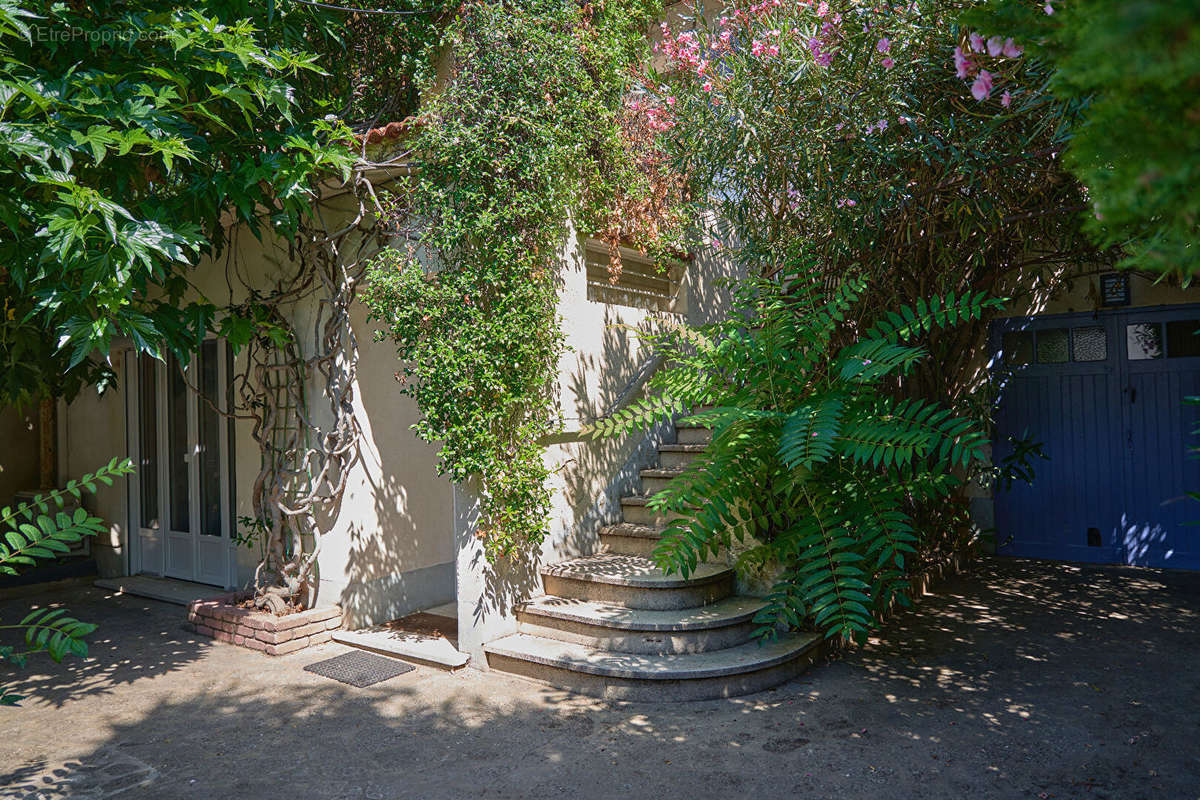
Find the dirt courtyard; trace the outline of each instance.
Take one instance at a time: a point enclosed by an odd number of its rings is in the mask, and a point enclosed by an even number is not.
[[[409,798],[681,798],[1200,798],[1200,574],[1127,568],[1105,568],[993,559],[941,587],[915,610],[895,617],[872,643],[774,690],[747,697],[687,704],[608,703],[580,697],[501,674],[467,669],[453,675],[426,667],[362,690],[304,672],[302,666],[348,649],[332,644],[277,659],[196,637],[182,629],[183,608],[87,587],[56,597],[33,595],[0,603],[0,619],[11,621],[33,604],[60,600],[79,618],[100,623],[88,659],[57,665],[39,657],[20,673],[3,668],[5,683],[33,696],[19,709],[0,709],[0,797],[7,798]]]

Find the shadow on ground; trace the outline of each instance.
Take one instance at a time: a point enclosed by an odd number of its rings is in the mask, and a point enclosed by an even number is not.
[[[467,670],[453,675],[425,668],[360,691],[303,672],[304,665],[341,650],[328,647],[275,660],[225,645],[201,646],[169,628],[172,615],[154,603],[136,627],[104,623],[113,646],[98,653],[130,662],[119,669],[90,668],[45,679],[32,667],[26,688],[44,687],[51,695],[0,715],[0,781],[3,797],[227,798],[284,795],[295,798],[651,797],[1030,798],[1195,798],[1200,774],[1196,703],[1200,693],[1200,673],[1194,666],[1200,640],[1200,577],[1194,574],[997,560],[985,562],[892,622],[870,644],[773,691],[736,699],[687,704],[602,703],[503,675]],[[77,614],[94,619],[114,602],[93,595],[70,599]],[[67,690],[72,674],[91,678],[78,692]],[[140,641],[145,669],[132,662]]]

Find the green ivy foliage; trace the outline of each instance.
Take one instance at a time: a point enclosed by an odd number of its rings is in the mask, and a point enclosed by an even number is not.
[[[115,458],[97,471],[67,482],[64,488],[38,495],[30,501],[0,510],[0,575],[16,575],[22,566],[33,566],[40,560],[51,560],[69,552],[70,546],[86,536],[94,536],[104,531],[104,521],[78,506],[70,515],[64,509],[67,498],[81,500],[84,491],[95,492],[99,484],[112,485],[113,478],[131,473],[135,467],[129,459],[119,460]],[[16,624],[0,624],[0,630],[11,629],[24,631],[26,647],[22,651],[11,645],[0,646],[0,661],[23,667],[29,655],[45,651],[54,661],[60,661],[69,653],[83,658],[88,654],[85,638],[97,628],[94,624],[82,622],[67,615],[65,609],[41,608],[32,611]],[[0,706],[17,705],[24,697],[0,686]]]
[[[316,54],[287,45],[291,17],[276,16],[271,26],[247,4],[217,0],[182,7],[148,0],[101,4],[31,3],[0,0],[0,181],[4,186],[0,207],[0,402],[22,402],[38,391],[70,396],[84,383],[101,380],[107,371],[102,359],[115,337],[129,337],[140,350],[157,354],[172,349],[183,361],[213,325],[216,308],[211,302],[184,303],[191,268],[204,256],[221,252],[228,223],[239,222],[256,235],[293,236],[310,207],[317,178],[347,171],[354,160],[345,126],[325,119],[321,98],[297,94],[306,77],[321,74]]]
[[[571,222],[587,231],[595,228],[615,187],[634,184],[634,171],[621,140],[618,117],[632,66],[646,53],[646,26],[658,10],[654,3],[637,0],[583,6],[551,0],[471,3],[448,27],[444,41],[454,65],[447,84],[431,93],[412,146],[420,177],[391,201],[397,214],[420,220],[419,242],[409,250],[391,249],[378,256],[362,295],[383,328],[379,336],[395,342],[401,363],[403,391],[415,399],[423,417],[414,428],[424,440],[440,443],[440,470],[457,483],[477,479],[482,499],[479,532],[490,558],[505,556],[538,544],[546,533],[550,500],[542,439],[560,426],[553,390],[563,343],[556,310],[559,265]]]
[[[985,32],[1018,37],[1030,44],[1031,52],[1053,68],[1048,87],[1066,101],[1087,104],[1081,119],[1072,128],[1065,163],[1087,188],[1090,206],[1085,218],[1090,233],[1103,246],[1120,246],[1126,254],[1123,266],[1190,277],[1200,270],[1200,114],[1200,5],[1193,0],[1072,0],[993,0],[967,19]]]
[[[866,324],[850,315],[866,284],[854,278],[830,294],[825,287],[792,285],[785,291],[767,281],[742,287],[734,316],[719,323],[648,336],[648,342],[668,358],[668,365],[651,380],[645,400],[593,427],[596,437],[643,429],[686,408],[696,412],[683,420],[713,429],[712,445],[648,504],[671,519],[653,556],[662,569],[685,574],[724,551],[738,552],[737,566],[744,571],[775,565],[780,574],[757,619],[760,636],[773,636],[780,626],[815,627],[830,637],[861,639],[893,601],[902,603],[922,536],[911,512],[917,505],[943,499],[962,485],[970,467],[985,459],[986,431],[974,421],[957,416],[947,407],[917,398],[896,398],[895,387],[929,354],[915,342],[928,332],[977,320],[1000,303],[981,294],[952,295],[902,307]]]

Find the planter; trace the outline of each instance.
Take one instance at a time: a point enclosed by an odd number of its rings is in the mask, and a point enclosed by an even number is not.
[[[240,608],[236,604],[248,598],[246,593],[232,593],[208,599],[194,601],[188,605],[188,625],[195,632],[218,640],[277,656],[295,652],[311,645],[321,644],[331,640],[332,631],[342,626],[342,612],[339,606],[319,607],[281,616],[253,609]]]

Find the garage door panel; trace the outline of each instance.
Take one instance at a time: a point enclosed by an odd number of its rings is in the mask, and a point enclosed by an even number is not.
[[[1190,431],[1196,426],[1196,407],[1185,404],[1185,398],[1200,393],[1200,370],[1170,371],[1166,369],[1131,373],[1126,400],[1128,417],[1127,439],[1129,488],[1126,514],[1122,521],[1126,563],[1158,567],[1200,568],[1197,540],[1200,531],[1195,524],[1200,518],[1200,505],[1186,496],[1186,492],[1200,487],[1200,462],[1189,457],[1186,447]]]
[[[996,489],[996,529],[1001,554],[1200,570],[1200,504],[1186,496],[1188,490],[1200,490],[1200,461],[1188,455],[1200,409],[1184,403],[1187,397],[1200,395],[1200,306],[1130,312],[1090,314],[1002,321],[993,332],[994,364],[1007,357],[1001,344],[1022,338],[1038,343],[1012,374],[996,369],[1001,386],[996,413],[996,457],[1010,453],[1006,438],[1026,433],[1041,443],[1049,461],[1036,461],[1034,483]],[[1071,360],[1062,361],[1062,331],[1071,330]]]
[[[1074,375],[1014,377],[1002,392],[998,450],[1003,455],[1010,451],[1007,438],[1028,436],[1041,444],[1047,459],[1034,462],[1034,483],[1015,482],[1010,489],[997,488],[997,530],[1001,553],[1031,557],[1103,562],[1116,559],[1121,529],[1119,511],[1112,497],[1111,470],[1118,457],[1107,433],[1115,407],[1109,398],[1111,377],[1103,374],[1078,374]]]

